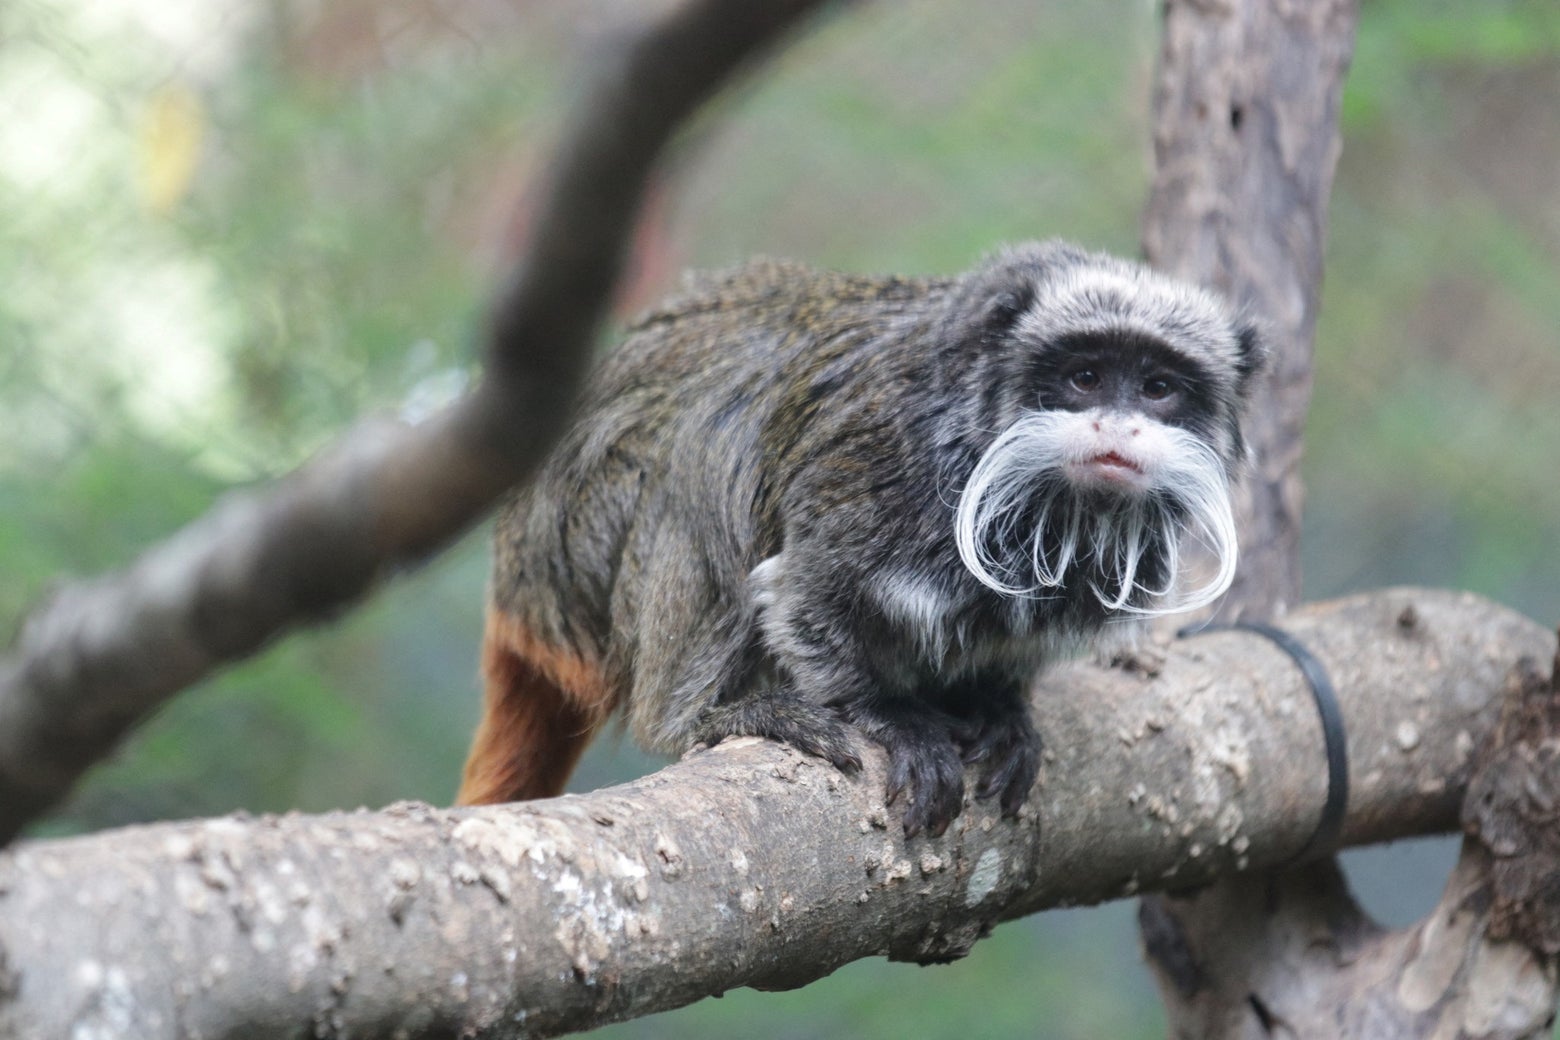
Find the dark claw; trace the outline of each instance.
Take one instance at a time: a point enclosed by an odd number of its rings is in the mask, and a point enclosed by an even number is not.
[[[866,736],[883,747],[888,755],[888,771],[884,797],[889,808],[899,809],[906,837],[913,837],[923,832],[939,837],[962,809],[964,792],[963,767],[952,732],[959,722],[922,701],[906,698],[841,701],[837,707]]]
[[[902,731],[885,743],[889,756],[888,805],[896,808],[903,798],[902,822],[907,837],[914,837],[924,829],[931,836],[940,836],[962,809],[963,795],[962,767],[951,739],[939,741],[926,735],[917,735],[904,740]]]
[[[971,739],[960,741],[963,762],[980,768],[980,780],[976,787],[976,798],[982,801],[1000,795],[999,805],[1004,816],[1015,817],[1038,775],[1041,744],[1025,710],[1021,706],[1015,710],[1004,710],[984,718]]]

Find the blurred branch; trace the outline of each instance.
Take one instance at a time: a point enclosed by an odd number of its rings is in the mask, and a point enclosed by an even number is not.
[[[590,344],[619,273],[624,247],[656,157],[681,121],[742,63],[820,4],[822,0],[685,0],[639,34],[589,62],[594,80],[550,170],[537,225],[489,321],[484,379],[469,396],[417,427],[382,419],[362,424],[298,471],[264,490],[234,494],[121,573],[64,587],[26,620],[14,649],[0,663],[0,845],[66,793],[77,777],[163,701],[219,666],[246,656],[282,633],[340,610],[361,597],[385,574],[419,562],[477,521],[504,491],[531,473],[566,419],[586,366]]]
[[[1078,665],[1053,673],[1036,699],[1037,725],[1051,738],[1044,773],[1015,824],[998,820],[988,805],[969,806],[942,838],[906,841],[881,802],[883,757],[872,749],[858,778],[769,741],[734,740],[625,787],[540,802],[457,811],[403,805],[384,812],[219,820],[132,828],[79,839],[23,843],[0,855],[0,1036],[250,1037],[255,1035],[548,1036],[686,1004],[733,987],[796,988],[866,955],[927,962],[960,956],[996,922],[1055,905],[1085,903],[1168,886],[1183,888],[1292,857],[1309,839],[1324,797],[1321,732],[1302,678],[1282,651],[1252,635],[1227,631],[1176,643],[1156,675]],[[1550,632],[1472,595],[1398,589],[1304,608],[1285,621],[1337,677],[1360,776],[1344,833],[1355,844],[1453,827],[1472,770],[1467,743],[1493,733],[1508,695],[1556,646]]]

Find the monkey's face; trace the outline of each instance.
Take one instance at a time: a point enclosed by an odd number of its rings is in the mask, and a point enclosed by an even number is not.
[[[1053,241],[1012,248],[972,275],[951,299],[948,330],[976,329],[964,339],[973,418],[968,433],[976,461],[968,474],[956,474],[955,538],[961,561],[976,580],[995,592],[1012,596],[1094,595],[1112,613],[1157,614],[1204,605],[1224,593],[1233,578],[1237,543],[1228,487],[1246,458],[1239,417],[1265,353],[1257,328],[1214,295],[1136,264]],[[1182,589],[1181,545],[1202,542],[1218,561],[1214,577],[1196,588]]]
[[[1032,353],[1022,380],[1029,403],[984,452],[960,495],[955,532],[963,562],[982,584],[1009,595],[1028,595],[1081,582],[1112,611],[1142,614],[1169,612],[1207,603],[1222,593],[1234,576],[1235,534],[1228,485],[1232,445],[1217,411],[1218,395],[1206,382],[1198,363],[1139,333],[1083,334]],[[1204,587],[1173,596],[1180,574],[1180,542],[1186,534],[1210,546],[1218,560],[1217,574]]]

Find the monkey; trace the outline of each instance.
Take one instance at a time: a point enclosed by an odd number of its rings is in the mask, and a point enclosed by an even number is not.
[[[781,740],[850,774],[861,768],[855,738],[864,737],[888,753],[887,805],[898,811],[906,836],[942,834],[963,807],[966,766],[976,771],[975,795],[1014,817],[1039,775],[1041,743],[1027,709],[1029,680],[1054,660],[1126,642],[1153,616],[1210,604],[1231,585],[1237,552],[1230,490],[1247,460],[1241,417],[1266,349],[1256,324],[1212,294],[1137,264],[1055,240],[1010,247],[955,278],[859,277],[763,259],[721,275],[691,275],[681,294],[641,316],[593,376],[572,425],[529,485],[512,494],[498,515],[482,657],[484,707],[456,800],[473,805],[559,794],[584,747],[616,712],[647,749],[675,755],[739,734]],[[1191,541],[1211,549],[1213,575],[1195,582],[1182,552]]]

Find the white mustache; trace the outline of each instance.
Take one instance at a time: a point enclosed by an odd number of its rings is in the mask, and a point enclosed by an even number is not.
[[[1082,495],[1065,474],[1067,464],[1084,462],[1099,455],[1093,413],[1046,411],[1026,415],[1003,432],[982,455],[958,501],[954,531],[962,563],[981,584],[1006,595],[1027,596],[1063,586],[1069,574],[1091,559],[1105,586],[1089,579],[1091,591],[1109,611],[1149,617],[1193,609],[1210,604],[1228,589],[1236,572],[1237,542],[1225,465],[1213,448],[1187,431],[1146,419],[1137,424],[1147,436],[1133,443],[1133,460],[1140,463],[1148,484],[1143,490]],[[1176,591],[1182,577],[1182,544],[1189,537],[1204,543],[1218,563],[1214,577],[1198,588]],[[1152,588],[1139,581],[1138,570],[1150,549],[1164,553],[1164,587]]]

